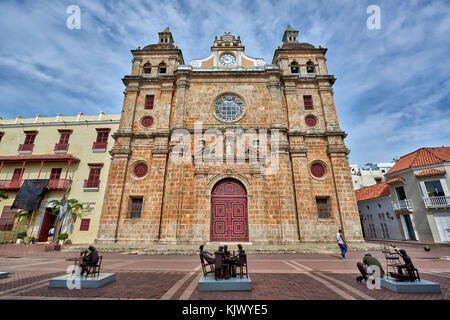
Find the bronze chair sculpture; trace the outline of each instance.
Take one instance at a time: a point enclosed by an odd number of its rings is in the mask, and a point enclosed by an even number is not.
[[[227,246],[219,246],[218,250],[214,252],[214,256],[210,253],[203,250],[204,246],[200,245],[200,259],[204,276],[211,274],[214,274],[214,279],[228,279],[231,277],[237,277],[238,274],[241,278],[244,276],[248,277],[247,257],[245,252],[240,244],[238,244],[238,254],[230,253]]]
[[[237,267],[239,268],[239,275],[241,279],[244,274],[248,279],[248,271],[246,254],[241,245],[239,243],[238,245],[239,250],[238,255],[238,263]],[[244,271],[245,268],[245,273]]]
[[[215,264],[214,258],[212,256],[209,252],[203,251],[204,246],[202,244],[200,247],[200,259],[204,276],[208,275],[209,274],[214,274]],[[209,270],[208,272],[208,268],[209,266]]]

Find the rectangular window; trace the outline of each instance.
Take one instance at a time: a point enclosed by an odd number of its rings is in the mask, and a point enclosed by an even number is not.
[[[80,225],[80,231],[88,231],[89,229],[90,223],[90,219],[82,219]]]
[[[70,133],[61,133],[60,136],[59,144],[68,144],[70,135]]]
[[[329,217],[328,203],[328,199],[326,198],[316,198],[316,202],[318,213],[318,218],[321,219],[328,219]]]
[[[100,174],[101,168],[91,168],[90,170],[88,179],[89,185],[93,186],[98,187],[99,182],[100,178]]]
[[[445,194],[441,184],[440,180],[435,180],[431,181],[425,181],[424,183],[427,191],[428,197],[432,197],[445,196]]]
[[[15,170],[14,168],[14,172],[11,180],[13,181],[17,181],[20,180],[21,173],[22,169],[20,168],[16,168]]]
[[[13,209],[12,210],[10,206],[4,206],[3,209],[2,214],[0,220],[0,231],[12,231],[14,224],[15,219],[15,215],[18,211],[18,209]]]
[[[403,186],[395,188],[397,195],[398,201],[405,200],[406,198],[406,196]]]
[[[141,217],[142,210],[143,198],[141,197],[137,197],[135,198],[131,198],[131,209],[130,218],[133,219],[140,219]]]
[[[61,171],[62,173],[62,168],[52,168],[50,176],[50,180],[58,180],[60,179]]]
[[[97,128],[97,136],[96,140],[93,144],[93,149],[106,149],[110,130],[109,128],[105,128],[101,129],[102,128]]]
[[[143,109],[153,109],[154,103],[154,95],[146,95],[145,102],[145,108]]]
[[[106,143],[108,139],[109,132],[105,131],[100,131],[97,133],[97,137],[96,142],[101,143]]]
[[[305,109],[314,109],[313,106],[312,96],[310,95],[305,95],[303,96],[304,104]]]
[[[0,143],[4,135],[4,132],[0,132]]]
[[[37,134],[34,133],[30,134],[26,134],[26,137],[24,143],[26,145],[30,145],[34,144],[35,139],[36,135]]]
[[[368,225],[368,229],[370,239],[371,238],[377,238],[377,236],[373,219],[373,217],[370,213],[370,215],[367,215]]]

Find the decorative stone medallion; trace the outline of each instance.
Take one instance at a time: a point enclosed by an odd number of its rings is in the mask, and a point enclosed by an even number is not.
[[[135,166],[133,171],[134,175],[138,178],[142,178],[143,177],[147,174],[148,170],[148,166],[144,163],[140,163]]]
[[[310,127],[314,127],[316,126],[318,121],[317,120],[314,116],[307,116],[305,119],[305,123]]]
[[[311,173],[314,177],[318,178],[322,178],[325,175],[326,171],[325,167],[320,163],[315,163],[311,165]]]
[[[147,116],[141,119],[141,125],[146,128],[151,127],[153,123],[153,118],[151,116]]]
[[[232,94],[224,95],[217,99],[214,105],[214,114],[217,119],[223,122],[235,122],[241,119],[244,115],[245,110],[243,101],[237,96]]]

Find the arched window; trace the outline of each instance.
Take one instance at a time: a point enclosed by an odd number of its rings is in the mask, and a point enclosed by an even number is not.
[[[150,74],[151,72],[151,64],[147,62],[147,63],[144,64],[143,69],[143,74]]]
[[[315,70],[313,62],[309,61],[308,61],[306,65],[307,73],[315,73]]]
[[[291,73],[299,73],[299,67],[298,63],[294,60],[291,64]]]
[[[166,74],[167,70],[166,64],[163,62],[161,62],[158,67],[158,73],[162,74]]]

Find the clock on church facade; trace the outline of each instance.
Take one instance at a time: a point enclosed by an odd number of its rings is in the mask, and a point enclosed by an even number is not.
[[[347,157],[349,152],[344,143],[345,133],[340,129],[333,97],[334,76],[328,74],[325,55],[328,49],[299,42],[298,32],[289,26],[283,36],[283,44],[276,49],[271,62],[247,56],[240,38],[228,32],[216,38],[207,57],[185,63],[182,51],[176,46],[169,28],[159,33],[159,42],[131,51],[133,58],[131,73],[123,78],[125,88],[120,127],[114,134],[115,144],[111,151],[112,158],[97,242],[136,242],[183,243],[234,242],[258,244],[292,244],[304,242],[334,242],[337,230],[342,228],[348,242],[362,241],[361,227]],[[178,132],[186,133],[188,144],[182,151],[184,162],[177,161],[176,146],[179,141]],[[242,139],[246,132],[267,132],[267,141],[258,137]],[[241,159],[237,155],[238,148],[242,153]]]

